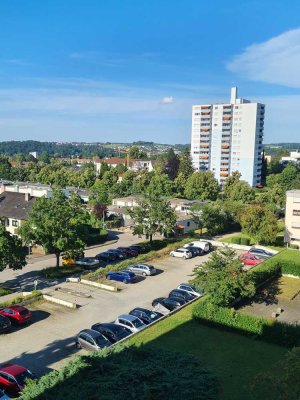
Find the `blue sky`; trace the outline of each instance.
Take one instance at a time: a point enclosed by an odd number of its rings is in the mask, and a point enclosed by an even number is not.
[[[147,2],[140,0],[52,0],[48,2],[37,0],[1,0],[0,5],[0,140],[86,141],[91,142],[146,140],[167,143],[189,143],[190,137],[192,104],[228,101],[231,86],[237,85],[240,96],[266,103],[265,142],[300,141],[300,1],[291,0],[286,4],[278,1],[264,0],[233,1],[165,0]]]

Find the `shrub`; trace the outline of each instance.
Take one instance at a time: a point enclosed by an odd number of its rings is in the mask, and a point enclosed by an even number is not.
[[[8,307],[12,305],[19,304],[23,303],[25,300],[30,300],[37,299],[43,294],[39,291],[31,291],[33,292],[29,295],[25,296],[16,296],[16,297],[5,302],[0,303],[0,307]]]
[[[44,400],[97,399],[107,400],[112,399],[116,400],[131,399],[146,399],[165,400],[169,399],[180,400],[184,398],[203,400],[214,400],[218,398],[218,386],[216,378],[204,367],[202,361],[195,357],[186,355],[161,348],[142,347],[138,348],[134,347],[125,348],[124,345],[119,345],[96,352],[86,356],[80,356],[58,371],[53,371],[42,377],[39,381],[33,382],[26,386],[20,398],[21,400],[31,400],[35,399]]]
[[[265,261],[259,265],[249,271],[248,274],[251,274],[253,278],[255,286],[257,287],[265,282],[270,279],[281,275],[281,270],[282,266],[280,261],[278,261],[274,258]]]
[[[236,244],[240,244],[241,243],[241,239],[243,238],[240,237],[232,237],[231,242],[231,243]]]
[[[250,239],[245,237],[241,237],[240,244],[243,245],[249,246],[250,244]]]
[[[292,249],[297,249],[298,251],[299,247],[297,244],[291,244],[288,246]]]
[[[215,306],[208,299],[194,306],[193,311],[193,317],[209,326],[214,326],[223,329],[233,331],[237,331],[242,334],[248,336],[252,336],[262,340],[287,347],[300,346],[300,325],[292,325],[272,320],[269,320],[262,317],[245,314],[233,309]]]
[[[5,287],[0,287],[0,297],[3,296],[10,294],[14,292],[13,290]]]

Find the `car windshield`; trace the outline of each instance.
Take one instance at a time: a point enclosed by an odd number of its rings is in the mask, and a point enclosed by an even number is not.
[[[30,312],[26,309],[19,311],[19,315],[26,315]]]
[[[100,335],[94,338],[94,339],[97,345],[102,346],[107,344],[108,342],[108,341],[104,336]]]
[[[132,324],[137,328],[144,326],[143,325],[143,323],[138,319],[136,319],[132,321]]]
[[[21,374],[20,374],[16,376],[15,377],[17,381],[20,385],[24,386],[25,383],[27,379],[34,379],[34,378],[30,371],[28,370],[23,371]]]

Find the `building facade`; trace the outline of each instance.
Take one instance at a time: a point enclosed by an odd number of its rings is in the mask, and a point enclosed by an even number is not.
[[[296,244],[300,247],[300,190],[291,190],[286,192],[286,202],[285,225],[285,242],[289,244]]]
[[[247,181],[251,186],[255,186],[261,183],[262,154],[262,146],[264,130],[264,125],[265,105],[258,103],[252,103],[248,100],[237,98],[237,88],[231,88],[231,96],[230,103],[224,104],[193,105],[192,116],[191,153],[193,166],[196,171],[200,171],[211,170],[221,186],[225,180],[234,171],[239,171],[241,174],[241,179]]]

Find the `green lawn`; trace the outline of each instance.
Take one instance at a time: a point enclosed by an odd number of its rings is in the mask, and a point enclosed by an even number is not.
[[[221,400],[263,400],[264,398],[262,394],[251,392],[251,384],[258,373],[269,368],[278,362],[287,351],[285,348],[258,341],[236,334],[207,327],[192,319],[192,304],[181,311],[148,329],[131,339],[129,343],[137,345],[142,344],[150,344],[156,346],[165,347],[199,357],[208,368],[217,375],[220,381],[222,389],[221,396]]]
[[[281,251],[280,254],[276,255],[276,258],[281,260],[284,261],[292,261],[296,263],[299,263],[299,268],[300,266],[300,251],[298,250],[285,249]]]

